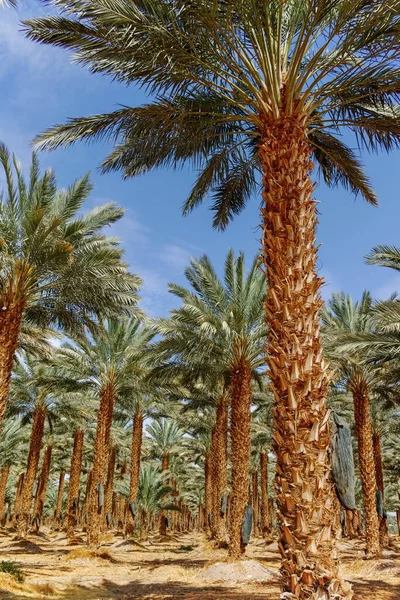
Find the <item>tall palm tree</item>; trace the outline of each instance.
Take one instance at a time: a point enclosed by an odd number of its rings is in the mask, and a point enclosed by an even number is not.
[[[7,484],[11,468],[19,462],[24,453],[26,442],[28,438],[27,433],[27,427],[23,423],[21,417],[10,417],[5,420],[3,428],[0,434],[0,525],[4,516],[5,502]]]
[[[364,292],[360,302],[353,302],[351,297],[342,292],[334,294],[322,311],[321,316],[325,340],[328,356],[339,361],[340,375],[348,390],[352,393],[354,405],[354,417],[358,449],[358,455],[366,525],[366,542],[367,556],[376,556],[380,553],[379,532],[379,521],[376,506],[376,496],[377,488],[374,457],[372,420],[371,415],[370,398],[375,374],[362,358],[353,354],[340,352],[340,347],[343,343],[343,335],[372,331],[374,326],[371,313],[372,298],[369,292]]]
[[[377,2],[370,0],[288,0],[261,2],[254,0],[223,2],[204,0],[167,3],[162,0],[141,0],[127,4],[121,0],[93,7],[91,0],[56,0],[64,14],[26,21],[26,33],[31,39],[72,50],[81,64],[122,81],[145,85],[156,99],[138,108],[125,107],[113,113],[78,118],[43,133],[39,139],[41,147],[53,148],[83,139],[107,136],[116,143],[103,169],[119,169],[128,177],[162,166],[190,162],[201,171],[185,206],[186,213],[211,195],[215,214],[214,225],[223,228],[245,205],[255,190],[262,188],[262,257],[269,285],[265,308],[269,334],[267,353],[276,400],[274,440],[277,454],[276,487],[285,593],[308,599],[317,594],[346,597],[352,592],[339,582],[331,526],[334,514],[328,450],[330,440],[325,399],[328,385],[319,332],[318,312],[322,304],[320,289],[323,280],[316,273],[317,255],[315,229],[317,223],[313,168],[316,163],[328,185],[342,184],[374,205],[378,201],[352,146],[390,150],[400,143],[398,96],[400,76],[399,64],[400,0]],[[342,140],[343,130],[355,135],[349,147]]]
[[[0,194],[0,427],[4,417],[14,358],[18,345],[23,320],[41,327],[55,326],[68,331],[81,331],[84,324],[88,324],[96,314],[115,315],[127,310],[136,303],[139,278],[128,273],[126,264],[121,261],[122,252],[116,240],[103,235],[102,229],[121,218],[123,211],[112,202],[82,214],[81,209],[92,188],[88,175],[77,181],[67,190],[58,190],[54,173],[50,170],[41,175],[37,157],[33,153],[29,181],[25,179],[15,156],[11,159],[5,146],[0,143],[0,161],[5,181],[5,188]]]
[[[192,289],[170,284],[170,291],[182,300],[182,306],[172,311],[169,319],[160,320],[158,327],[164,338],[157,344],[158,355],[168,361],[165,367],[173,372],[175,364],[185,374],[183,362],[192,376],[195,370],[203,377],[214,378],[222,377],[226,384],[212,382],[210,386],[220,390],[215,402],[221,423],[216,424],[221,431],[227,421],[227,391],[229,386],[232,481],[232,501],[230,519],[230,536],[229,549],[231,556],[237,559],[241,553],[241,526],[248,495],[248,483],[250,451],[250,429],[252,390],[251,378],[261,379],[257,370],[264,361],[263,353],[266,333],[263,321],[263,303],[265,295],[265,281],[258,267],[257,258],[246,273],[243,253],[236,259],[232,250],[226,256],[223,282],[219,279],[208,257],[204,256],[198,260],[192,259],[190,267],[184,271]],[[221,496],[216,501],[221,502]]]
[[[169,474],[171,456],[182,451],[182,440],[185,432],[176,424],[174,420],[166,418],[161,418],[154,421],[147,426],[146,430],[150,443],[150,448],[151,456],[161,459],[161,473]],[[167,532],[167,516],[165,511],[162,511],[160,517],[160,535],[165,536]]]
[[[54,387],[60,386],[63,390],[78,391],[89,390],[99,398],[96,435],[94,447],[92,481],[88,509],[89,518],[88,533],[88,543],[93,546],[98,546],[100,542],[102,520],[104,515],[104,505],[101,498],[106,482],[106,467],[108,456],[111,429],[115,403],[126,399],[135,388],[135,379],[138,375],[137,351],[136,342],[138,323],[136,318],[118,321],[112,320],[98,324],[97,329],[89,336],[74,339],[73,344],[67,343],[60,348],[53,361],[58,371],[51,382]]]

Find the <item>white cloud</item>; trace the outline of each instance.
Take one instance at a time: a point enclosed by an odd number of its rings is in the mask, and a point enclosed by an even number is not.
[[[162,261],[171,267],[181,270],[188,266],[190,259],[191,255],[188,250],[180,246],[169,244],[167,244],[162,247],[159,257]]]
[[[168,280],[158,273],[153,270],[138,267],[135,271],[143,280],[143,285],[140,291],[140,295],[141,299],[140,306],[150,317],[154,317],[167,316],[170,308],[173,303],[172,295],[168,291]]]
[[[396,275],[385,284],[378,288],[375,292],[374,297],[378,299],[383,299],[381,300],[387,299],[394,293],[400,293],[400,275]]]

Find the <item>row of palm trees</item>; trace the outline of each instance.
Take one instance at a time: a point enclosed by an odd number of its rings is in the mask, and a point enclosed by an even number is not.
[[[332,523],[335,515],[329,460],[330,438],[326,400],[329,387],[329,371],[323,357],[319,318],[322,280],[316,272],[314,162],[328,185],[342,184],[374,205],[377,199],[353,146],[389,151],[399,145],[399,54],[400,0],[388,3],[365,0],[301,0],[216,2],[208,0],[165,2],[161,0],[115,1],[112,5],[95,0],[54,0],[55,8],[62,13],[26,21],[25,31],[30,40],[71,49],[79,63],[127,84],[141,84],[151,93],[149,103],[139,107],[124,107],[112,113],[77,118],[44,132],[37,141],[43,149],[106,136],[115,146],[103,164],[103,171],[118,170],[130,177],[160,166],[191,164],[200,171],[185,206],[185,214],[211,196],[215,227],[224,228],[244,207],[256,191],[261,192],[262,262],[268,281],[263,311],[267,326],[266,355],[274,400],[274,446],[278,468],[275,482],[279,527],[279,546],[285,580],[283,597],[351,599],[352,591],[339,579]],[[231,360],[232,409],[247,432],[247,416],[253,368],[240,342]],[[25,303],[10,289],[10,312],[3,315],[4,325],[10,333],[2,362],[15,353],[15,340]],[[248,454],[248,443],[233,431],[232,450],[244,460]],[[233,480],[244,483],[243,466],[234,464]],[[237,494],[232,511],[237,516],[243,506],[244,494]],[[2,376],[4,389],[8,388],[11,363],[9,358]],[[341,133],[351,134],[355,139],[347,146]],[[358,408],[367,395],[359,391]],[[368,518],[370,530],[377,524]],[[378,545],[374,534],[372,550]]]
[[[146,429],[154,435],[159,430],[160,485],[157,507],[160,511],[160,534],[167,534],[167,507],[179,508],[167,502],[179,496],[175,478],[169,477],[171,457],[176,454],[185,435],[196,441],[198,456],[189,457],[195,475],[198,461],[203,465],[204,496],[197,499],[203,511],[202,522],[219,545],[228,542],[231,557],[238,558],[243,550],[242,521],[251,497],[255,531],[270,534],[272,522],[268,504],[268,460],[273,436],[275,455],[280,432],[271,432],[272,396],[270,382],[262,368],[266,334],[262,310],[266,294],[264,279],[256,259],[246,272],[243,254],[236,258],[231,250],[226,257],[222,281],[206,256],[192,262],[185,272],[189,287],[170,285],[170,290],[182,303],[168,318],[151,322],[140,314],[135,304],[138,280],[126,271],[127,281],[135,283],[130,316],[125,315],[127,302],[121,302],[119,320],[108,316],[110,308],[82,315],[80,324],[53,319],[59,330],[41,329],[26,309],[21,318],[21,331],[10,382],[8,414],[19,414],[32,423],[25,472],[13,483],[18,489],[12,516],[20,536],[26,536],[35,518],[38,527],[45,505],[55,441],[44,442],[46,422],[73,437],[73,449],[68,474],[68,495],[64,522],[70,537],[75,530],[84,451],[85,430],[98,412],[84,502],[89,545],[99,546],[107,514],[111,516],[117,457],[130,446],[130,457],[123,463],[129,466],[129,486],[124,497],[124,531],[132,534],[138,524],[136,506],[140,493],[143,426],[146,419],[157,419]],[[376,555],[387,542],[386,520],[376,510],[376,492],[384,498],[381,442],[378,422],[372,430],[371,403],[388,411],[398,402],[395,353],[389,358],[378,353],[383,338],[388,343],[382,319],[388,319],[397,306],[396,298],[374,305],[366,292],[359,304],[343,294],[335,295],[321,313],[325,349],[331,361],[333,401],[343,403],[348,392],[353,394],[355,427],[364,504],[368,555]],[[5,214],[19,204],[18,230],[30,227],[28,219],[45,219],[44,210],[28,211],[29,202],[41,205],[40,196],[48,190],[39,186],[38,163],[34,157],[29,196],[16,160],[18,186],[14,186],[8,162],[3,163],[8,183],[2,206]],[[9,241],[2,246],[5,265],[30,257],[24,246]],[[60,523],[65,470],[60,470],[54,520]],[[44,306],[55,298],[39,287],[29,300],[32,306]],[[11,461],[3,463],[0,503],[3,508]],[[71,339],[49,350],[50,335],[59,335],[60,329]],[[65,203],[65,194],[74,197],[76,186],[51,198],[48,205]],[[100,249],[118,242],[92,233],[92,244],[100,237]],[[383,262],[395,249],[377,249],[373,256]],[[229,492],[229,521],[220,505]],[[10,418],[6,420],[5,438],[18,424]],[[8,286],[14,286],[15,271],[5,271]],[[111,432],[118,422],[123,443],[118,442]],[[63,286],[68,288],[77,284],[64,273]],[[10,221],[3,220],[2,230],[10,235]],[[160,415],[169,416],[160,430]],[[142,522],[149,524],[149,516],[142,514]],[[279,372],[276,363],[268,375]],[[287,491],[285,503],[294,501]],[[251,456],[252,438],[256,464]],[[143,470],[143,483],[150,474]],[[321,434],[316,420],[315,435]],[[278,463],[275,484],[280,478]],[[39,332],[40,345],[34,345]],[[126,434],[131,429],[130,444]],[[39,467],[42,446],[41,472]]]

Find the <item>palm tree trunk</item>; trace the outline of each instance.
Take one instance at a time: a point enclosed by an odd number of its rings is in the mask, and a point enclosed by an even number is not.
[[[115,467],[117,455],[117,448],[114,444],[110,449],[108,464],[106,485],[105,494],[105,509],[104,514],[106,529],[108,529],[112,526],[107,523],[107,516],[108,514],[111,521],[112,513],[112,509],[113,487],[114,481]]]
[[[205,488],[204,486],[205,504],[205,532],[209,535],[211,530],[212,508],[212,482],[211,471],[210,462],[211,464],[210,452],[208,451],[205,455],[204,466]]]
[[[24,479],[21,498],[21,510],[17,525],[17,533],[18,537],[23,537],[27,534],[30,523],[30,515],[32,503],[33,490],[40,456],[40,452],[43,438],[46,413],[46,407],[40,406],[34,411],[33,419],[26,473]]]
[[[261,449],[260,454],[260,475],[261,497],[261,532],[264,537],[271,533],[271,525],[269,517],[268,492],[268,457],[267,453],[265,449]]]
[[[373,438],[368,385],[362,376],[355,375],[348,384],[353,395],[354,407],[355,428],[357,437],[359,466],[365,516],[366,542],[366,548],[367,556],[372,558],[378,556],[380,551],[379,532],[379,520],[376,505],[376,495],[377,487],[373,443]]]
[[[52,451],[52,445],[48,444],[46,447],[43,456],[43,463],[38,485],[34,506],[34,514],[35,518],[38,518],[37,524],[37,528],[39,531],[39,524],[41,520],[46,496],[48,483],[50,472],[51,461]]]
[[[160,515],[159,526],[159,532],[160,536],[166,536],[167,534],[167,527],[168,521],[166,511],[162,511]],[[170,454],[166,453],[162,456],[162,462],[161,469],[162,467],[162,472],[168,471],[169,469],[169,455]]]
[[[1,471],[0,480],[0,527],[4,516],[5,504],[5,500],[6,490],[8,479],[10,468],[10,464],[5,465]]]
[[[23,488],[25,473],[21,473],[18,478],[14,506],[13,517],[12,522],[14,526],[17,526],[18,522],[20,518],[20,513],[21,509],[23,492]]]
[[[320,288],[323,282],[316,274],[317,251],[315,239],[316,217],[316,202],[312,199],[314,187],[310,177],[313,166],[305,125],[306,116],[288,117],[282,115],[274,120],[261,116],[265,123],[260,130],[259,154],[262,166],[263,204],[261,211],[263,232],[262,257],[268,283],[265,307],[268,336],[266,352],[275,399],[273,440],[277,460],[275,484],[279,533],[278,545],[282,558],[282,571],[284,578],[284,593],[295,598],[346,598],[352,596],[351,587],[339,580],[336,556],[336,541],[331,529],[335,511],[329,454],[330,436],[327,410],[325,400],[328,384],[327,372],[323,359],[318,316],[322,303]]]
[[[137,503],[137,498],[139,486],[140,469],[143,432],[143,415],[141,406],[138,404],[133,421],[130,466],[130,478],[129,503],[133,502]],[[128,511],[128,517],[126,527],[126,535],[133,535],[134,531],[134,523],[135,521],[130,511]]]
[[[112,418],[115,396],[113,385],[108,385],[103,387],[100,393],[100,404],[98,413],[95,443],[91,486],[89,495],[88,512],[88,535],[87,542],[89,546],[96,547],[100,545],[101,528],[102,518],[104,510],[104,504],[101,504],[101,487],[104,491],[105,476]]]
[[[55,529],[58,530],[61,524],[61,514],[63,494],[65,482],[65,471],[61,471],[60,473],[58,491],[56,505],[54,518],[55,524]]]
[[[216,422],[212,434],[211,454],[210,459],[211,464],[210,466],[212,481],[212,522],[211,527],[212,537],[219,543],[223,543],[226,539],[227,534],[225,518],[221,514],[221,501],[227,487],[227,440],[228,418],[228,398],[224,395],[220,399],[217,405],[216,412]]]
[[[239,558],[242,552],[241,535],[242,522],[246,505],[248,501],[248,491],[250,448],[251,439],[250,432],[251,410],[251,375],[252,371],[250,363],[240,359],[231,369],[231,423],[230,427],[231,439],[231,478],[232,498],[230,518],[230,526],[229,555],[235,560]]]
[[[375,431],[373,433],[373,439],[374,459],[377,488],[381,493],[383,503],[385,498],[384,489],[384,478],[383,465],[382,452],[381,439],[379,433]],[[387,519],[382,516],[379,516],[379,528],[380,544],[381,548],[387,547],[389,544],[389,536]]]
[[[258,473],[256,470],[252,472],[252,497],[253,519],[253,535],[258,537],[259,533],[259,505],[258,482]]]
[[[82,461],[83,453],[84,433],[83,429],[79,428],[75,431],[69,478],[68,495],[67,500],[66,529],[67,537],[72,538],[74,535],[74,530],[77,522],[78,510],[78,498]]]
[[[24,307],[24,302],[15,300],[12,296],[8,297],[0,297],[0,429],[1,429],[6,409],[8,396],[15,353],[17,349]]]

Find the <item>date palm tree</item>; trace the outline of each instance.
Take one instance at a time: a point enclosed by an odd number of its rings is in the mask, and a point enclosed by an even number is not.
[[[29,181],[25,179],[15,156],[11,159],[5,146],[0,143],[0,161],[5,181],[5,188],[0,194],[0,427],[4,417],[14,358],[18,346],[23,321],[41,327],[55,326],[67,331],[79,331],[98,314],[111,316],[126,311],[136,303],[139,278],[128,273],[126,264],[121,261],[122,252],[116,240],[103,235],[102,229],[121,218],[123,211],[111,202],[82,214],[81,209],[92,188],[88,175],[77,181],[67,190],[58,190],[54,174],[50,169],[41,176],[38,160],[35,153],[32,157]]]
[[[92,478],[88,508],[89,521],[88,528],[88,545],[99,546],[101,537],[101,529],[104,513],[104,506],[101,502],[101,489],[104,489],[106,482],[106,467],[109,453],[110,437],[114,408],[117,401],[122,401],[134,391],[135,381],[139,370],[137,358],[137,333],[139,324],[137,317],[126,320],[110,320],[99,324],[90,336],[74,338],[73,343],[63,344],[54,358],[54,363],[58,371],[51,381],[52,385],[68,391],[89,391],[97,396],[99,403],[96,434],[94,449]]]
[[[266,332],[263,321],[263,304],[265,296],[265,281],[258,267],[258,258],[253,263],[246,274],[243,253],[236,258],[232,250],[227,253],[224,269],[224,281],[219,279],[208,257],[204,256],[198,260],[192,259],[190,267],[184,271],[192,289],[170,284],[170,291],[182,300],[182,306],[172,311],[169,319],[160,320],[158,327],[164,338],[157,345],[158,354],[167,361],[167,369],[174,371],[174,361],[182,371],[182,362],[186,363],[189,374],[193,374],[195,368],[204,378],[208,371],[214,379],[221,377],[228,384],[219,384],[220,394],[214,400],[218,419],[217,430],[223,435],[222,428],[226,429],[228,408],[227,393],[229,387],[232,481],[232,502],[230,518],[230,536],[229,549],[231,556],[237,559],[241,553],[241,525],[248,496],[248,480],[251,436],[250,431],[252,391],[251,383],[252,377],[261,382],[257,369],[264,363],[263,353],[266,340]],[[219,439],[216,445],[223,444],[223,439]],[[220,503],[221,498],[215,500]]]
[[[96,3],[95,11],[91,0],[54,0],[65,14],[29,20],[25,25],[27,34],[33,40],[70,49],[81,64],[124,82],[144,85],[156,99],[141,107],[125,107],[108,114],[79,117],[45,132],[37,140],[42,148],[53,148],[83,139],[109,138],[116,144],[102,168],[119,170],[128,177],[160,167],[192,163],[200,172],[183,210],[185,214],[211,196],[215,226],[222,228],[243,208],[255,192],[261,188],[262,259],[269,284],[265,308],[268,331],[267,356],[276,400],[274,441],[277,457],[276,489],[285,594],[300,598],[347,598],[353,592],[339,579],[331,524],[334,520],[334,505],[328,453],[330,438],[325,400],[328,384],[319,330],[318,314],[322,304],[315,238],[317,219],[313,165],[317,165],[328,185],[342,184],[374,205],[378,201],[353,147],[390,151],[400,142],[399,108],[400,0],[381,2],[369,0],[235,0],[231,2],[140,0],[128,4],[122,0]],[[347,146],[343,133],[354,137]]]
[[[23,422],[21,417],[16,416],[9,417],[5,420],[3,429],[0,433],[0,527],[4,516],[6,492],[8,480],[11,468],[18,463],[23,455],[28,437],[27,427]]]
[[[340,371],[339,376],[352,395],[354,404],[354,418],[358,449],[358,457],[365,515],[366,531],[366,544],[367,556],[376,557],[380,552],[378,515],[376,507],[376,497],[377,487],[374,456],[373,431],[370,402],[375,373],[360,356],[339,351],[343,340],[340,336],[362,332],[371,332],[374,326],[371,313],[372,299],[369,292],[364,291],[360,302],[353,302],[352,298],[344,293],[335,293],[321,312],[321,316],[326,347],[329,358],[338,360]]]

